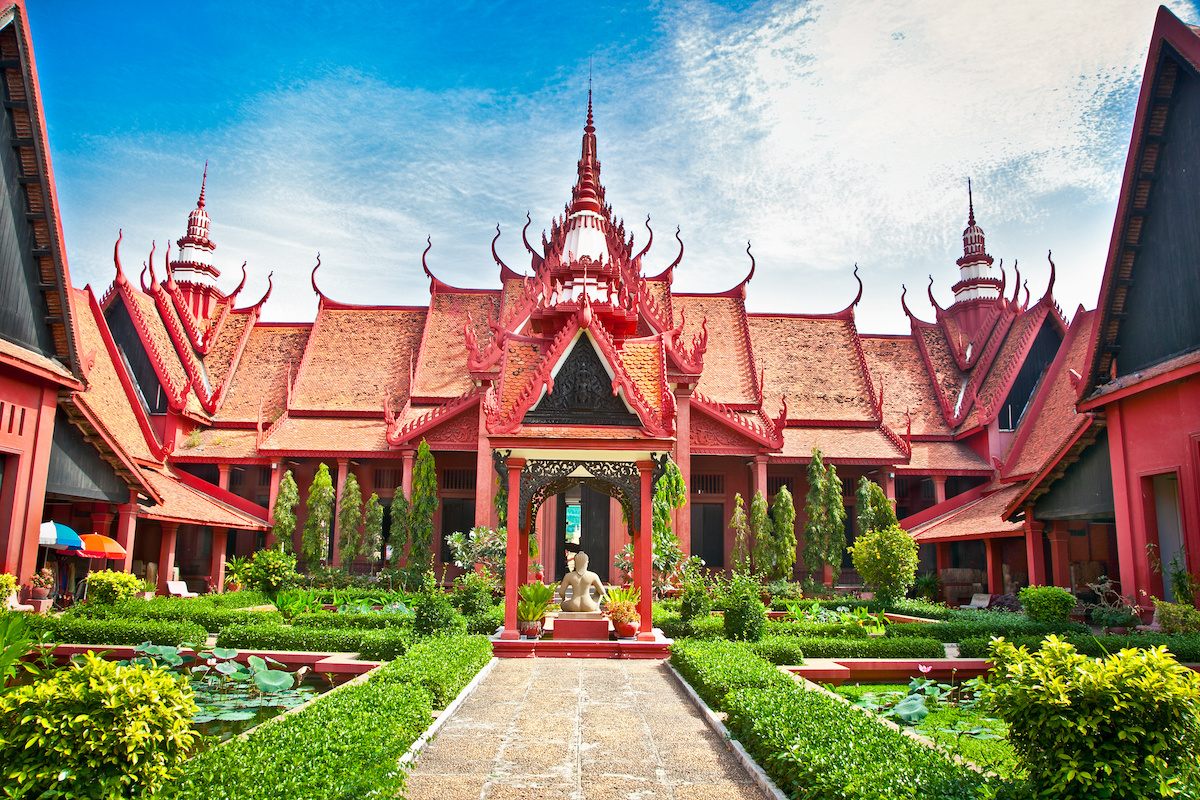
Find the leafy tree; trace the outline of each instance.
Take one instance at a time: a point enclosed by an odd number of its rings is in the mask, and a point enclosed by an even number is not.
[[[807,521],[805,526],[803,559],[811,579],[820,583],[826,565],[839,564],[846,547],[844,525],[846,516],[842,496],[842,484],[833,465],[825,466],[819,448],[813,448],[813,457],[808,468],[809,492],[806,499],[806,509]]]
[[[360,530],[363,520],[362,497],[357,478],[352,472],[348,472],[346,481],[339,503],[338,525],[341,566],[347,568],[364,548]]]
[[[420,444],[413,470],[412,488],[407,517],[407,523],[409,547],[408,567],[410,571],[424,573],[429,570],[432,560],[433,518],[438,506],[436,465],[427,441],[423,439]]]
[[[752,570],[757,576],[768,572],[771,561],[771,541],[773,528],[772,523],[768,515],[768,506],[764,493],[758,490],[754,496],[751,503],[749,519],[749,525],[752,538],[752,551],[753,555]]]
[[[678,538],[672,531],[672,513],[684,505],[687,499],[687,489],[680,470],[673,460],[668,458],[663,475],[656,484],[652,502],[652,560],[657,584],[671,583],[678,578],[677,572],[685,561]]]
[[[272,514],[275,520],[273,531],[281,551],[290,553],[292,546],[292,536],[295,530],[297,522],[294,508],[299,504],[298,488],[291,470],[287,470],[281,480]]]
[[[770,568],[765,570],[771,580],[787,578],[790,574],[795,561],[797,545],[795,527],[796,510],[790,491],[784,486],[779,489],[772,504],[772,514],[773,528],[771,536],[771,557]]]
[[[858,531],[862,533],[872,530],[882,530],[898,524],[898,520],[893,509],[882,488],[877,484],[864,476],[860,480],[856,492],[858,516],[857,515]]]
[[[328,467],[321,463],[310,487],[307,502],[308,511],[302,538],[302,554],[310,570],[319,564],[324,564],[327,558],[334,491]]]
[[[367,501],[364,517],[364,536],[362,544],[362,550],[372,562],[379,560],[381,556],[381,543],[384,509],[377,494],[373,493]]]
[[[873,588],[877,599],[889,604],[903,597],[913,585],[918,564],[918,545],[909,534],[896,524],[880,529],[869,529],[861,532],[850,549],[854,565],[865,584]]]
[[[734,533],[734,543],[731,555],[731,566],[735,575],[749,574],[751,567],[750,540],[750,529],[746,515],[742,496],[738,492],[735,496],[735,509],[731,518],[730,527]]]

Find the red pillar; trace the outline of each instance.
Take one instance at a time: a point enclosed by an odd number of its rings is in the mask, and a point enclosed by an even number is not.
[[[480,412],[478,417],[476,474],[475,507],[475,525],[493,527],[498,521],[493,505],[494,490],[496,475],[493,465],[492,452],[486,429],[486,414]]]
[[[43,386],[40,398],[40,407],[36,420],[35,448],[22,459],[15,459],[19,462],[28,460],[30,467],[23,517],[24,536],[17,534],[9,549],[13,550],[12,544],[16,544],[20,556],[13,573],[17,578],[18,585],[27,584],[34,573],[37,560],[39,532],[45,503],[45,492],[58,394],[56,386]],[[13,518],[22,519],[20,504],[15,504]],[[17,480],[22,481],[22,476],[18,473]]]
[[[520,540],[522,532],[520,528],[520,474],[526,462],[520,458],[509,458],[507,462],[508,472],[508,493],[505,592],[505,623],[499,638],[515,640],[519,638],[516,615]],[[411,476],[411,456],[406,454],[406,472]]]
[[[990,594],[1003,594],[1003,585],[1002,562],[1000,552],[1001,542],[993,538],[985,539],[986,559],[986,571],[988,583],[988,590]]]
[[[131,572],[133,557],[137,507],[137,491],[130,490],[130,503],[123,504],[118,507],[118,524],[115,538],[126,551],[126,556],[121,561],[121,570],[125,572]]]
[[[1054,520],[1051,524],[1051,529],[1048,534],[1051,546],[1053,585],[1064,588],[1070,589],[1069,554],[1069,534],[1064,520]]]
[[[336,567],[340,562],[340,537],[338,519],[342,510],[342,496],[347,480],[349,459],[337,459],[337,476],[335,492],[334,515],[330,527],[332,538],[332,557],[329,565]]]
[[[268,505],[269,521],[273,526],[274,523],[274,507],[278,496],[283,470],[282,462],[279,458],[271,462],[271,476]],[[275,545],[276,539],[273,529],[269,529],[266,534],[265,545],[268,549]]]
[[[935,505],[946,501],[946,476],[933,476],[932,479],[934,487],[934,499]]]
[[[230,478],[231,466],[228,464],[218,464],[218,487],[228,491],[230,487]]]
[[[210,593],[223,593],[224,589],[225,569],[225,559],[228,529],[222,528],[214,528],[212,536],[210,571]]]
[[[167,580],[173,580],[173,572],[175,564],[176,546],[178,523],[168,522],[163,522],[159,558],[159,594],[168,594],[166,584]]]
[[[406,500],[411,500],[412,490],[413,468],[415,456],[415,451],[410,449],[402,451],[402,482],[401,486],[402,492]]]
[[[767,457],[764,453],[755,456],[753,463],[754,479],[754,492],[757,493],[761,492],[766,499],[767,495]],[[747,502],[747,512],[749,505]]]
[[[1110,460],[1114,497],[1114,512],[1117,531],[1118,557],[1120,588],[1122,594],[1140,599],[1139,588],[1149,591],[1150,587],[1139,582],[1139,561],[1145,562],[1145,539],[1144,520],[1139,524],[1134,518],[1134,508],[1139,507],[1133,494],[1126,462],[1123,418],[1121,412],[1120,401],[1104,406],[1109,432]]]
[[[950,545],[947,543],[938,543],[935,545],[936,559],[936,568],[939,574],[942,570],[950,568]]]
[[[1024,524],[1028,575],[1029,585],[1046,585],[1046,578],[1043,538],[1044,524],[1033,518],[1033,511],[1032,506],[1027,506],[1025,512],[1025,520]]]
[[[634,551],[634,582],[640,592],[640,597],[638,611],[641,618],[638,640],[653,640],[652,621],[652,545],[653,461],[638,461],[637,465],[640,479],[640,519],[635,534]],[[765,456],[763,462],[763,470],[765,478]]]
[[[675,511],[675,532],[679,540],[681,549],[685,556],[692,555],[690,536],[691,504],[690,455],[690,400],[692,388],[688,385],[683,385],[675,390],[676,408],[676,434],[675,461],[680,471],[687,490],[684,505]]]
[[[896,493],[894,468],[889,466],[882,469],[880,473],[882,485],[881,486],[887,499],[888,499],[894,511],[896,507]]]
[[[111,506],[106,503],[95,503],[93,512],[90,516],[91,520],[91,532],[107,536],[111,536],[111,526],[116,515],[112,513]],[[109,567],[109,560],[105,559],[101,563],[104,569]]]

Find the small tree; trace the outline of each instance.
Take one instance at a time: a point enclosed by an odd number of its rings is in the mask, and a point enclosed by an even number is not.
[[[786,578],[790,575],[796,556],[797,545],[795,527],[796,510],[788,487],[784,486],[779,489],[772,504],[772,512],[773,530],[771,538],[772,544],[772,562],[768,577],[773,580]]]
[[[364,516],[364,536],[362,544],[362,550],[373,563],[381,558],[381,543],[384,509],[377,494],[373,493],[367,501]]]
[[[341,566],[348,568],[363,548],[360,530],[363,520],[362,499],[357,477],[349,471],[339,504],[338,525]]]
[[[735,509],[731,518],[730,527],[734,533],[734,543],[731,555],[731,566],[734,574],[749,574],[751,569],[750,538],[750,528],[747,519],[742,496],[738,492],[735,496]]]
[[[860,479],[856,492],[858,514],[857,518],[859,534],[871,530],[882,530],[898,524],[898,520],[893,509],[892,505],[879,485],[864,476]]]
[[[668,458],[663,475],[656,484],[652,501],[652,559],[656,591],[678,579],[680,570],[685,560],[678,538],[673,532],[672,519],[673,512],[684,505],[687,499],[687,489],[680,470],[673,460]]]
[[[420,442],[413,472],[412,488],[407,521],[409,547],[408,568],[412,573],[424,573],[429,570],[432,562],[433,518],[438,508],[436,464],[426,440]]]
[[[771,543],[773,528],[768,512],[768,505],[764,493],[760,491],[755,493],[751,503],[749,519],[749,525],[752,538],[752,572],[757,575],[763,575],[767,573],[772,559],[772,548]]]
[[[869,529],[860,533],[850,550],[854,566],[865,584],[873,588],[877,599],[890,604],[903,597],[913,585],[918,564],[918,545],[910,535],[896,524],[882,529]]]
[[[302,538],[302,553],[309,570],[313,569],[316,565],[325,563],[327,558],[334,491],[328,467],[321,463],[310,487],[307,502],[308,511]]]
[[[292,546],[292,538],[297,522],[294,508],[299,504],[298,488],[291,470],[287,470],[281,480],[272,514],[274,518],[273,534],[276,538],[279,548],[284,552],[291,552]]]
[[[845,547],[845,510],[842,497],[842,484],[833,465],[825,468],[819,448],[814,448],[808,470],[809,491],[806,500],[806,522],[804,536],[805,545],[803,559],[811,579],[819,583],[823,579],[824,566],[840,563]]]

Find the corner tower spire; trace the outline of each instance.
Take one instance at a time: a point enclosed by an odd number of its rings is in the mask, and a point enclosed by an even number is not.
[[[589,88],[587,114],[582,141],[581,155],[577,167],[577,181],[572,190],[572,197],[564,227],[565,232],[563,261],[575,261],[588,258],[596,262],[610,259],[605,226],[604,188],[599,184],[600,164],[598,158],[592,104],[592,94]]]
[[[206,161],[200,194],[196,206],[189,215],[186,234],[176,242],[180,248],[178,258],[170,263],[171,272],[177,279],[212,285],[220,274],[212,262],[212,255],[216,245],[209,239],[210,218],[205,210],[205,194],[208,162]]]
[[[969,211],[967,228],[963,232],[963,255],[956,262],[960,270],[960,281],[953,286],[956,303],[978,300],[995,300],[1000,296],[1001,282],[992,275],[993,258],[986,253],[984,232],[976,223],[973,206],[973,198],[970,180],[968,180]]]

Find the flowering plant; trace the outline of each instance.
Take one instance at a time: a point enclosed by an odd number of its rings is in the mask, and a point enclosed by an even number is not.
[[[33,574],[30,580],[31,587],[40,588],[48,589],[52,587],[54,582],[53,574],[49,568],[44,568]]]

